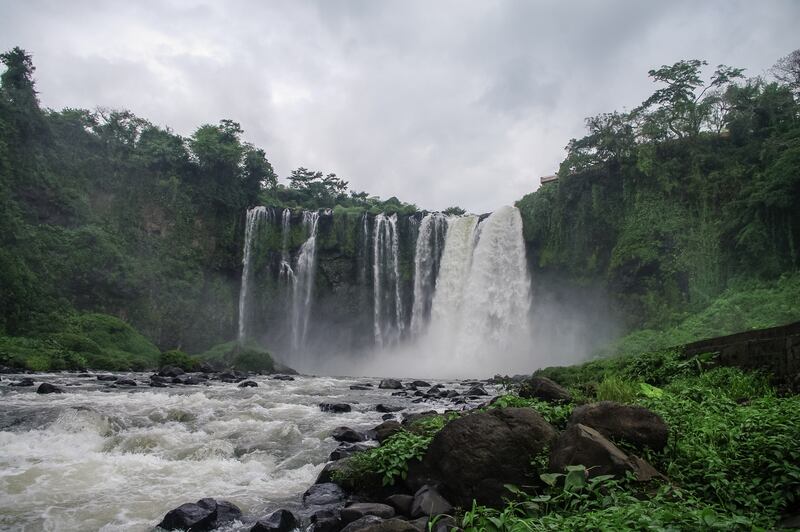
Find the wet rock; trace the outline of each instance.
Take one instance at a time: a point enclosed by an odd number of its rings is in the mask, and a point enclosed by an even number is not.
[[[364,385],[361,385],[358,384],[354,385],[350,385],[349,388],[351,390],[355,390],[360,391],[369,390],[370,388]]]
[[[431,386],[428,382],[421,380],[414,380],[411,384],[416,387],[429,387]]]
[[[49,383],[43,383],[37,388],[36,393],[39,394],[49,394],[54,393],[58,394],[63,393],[62,389],[56,386]]]
[[[319,406],[321,410],[325,412],[338,413],[346,413],[351,411],[352,409],[350,405],[345,403],[320,403]]]
[[[362,434],[349,427],[343,426],[334,429],[331,433],[331,437],[335,440],[339,442],[348,442],[352,443],[364,441],[364,438]]]
[[[395,416],[396,415],[387,413],[388,414],[383,414],[381,417],[383,421],[391,420],[395,419]]]
[[[181,376],[186,372],[182,368],[175,366],[165,366],[158,372],[158,376],[163,377],[169,377],[171,378]]]
[[[549,402],[571,402],[571,395],[567,390],[550,379],[543,377],[532,377],[522,382],[518,391],[520,397],[527,398],[534,398]]]
[[[237,388],[257,387],[258,387],[258,385],[255,381],[249,380],[245,380],[238,384]]]
[[[216,372],[216,370],[213,365],[207,362],[203,362],[199,364],[198,369],[201,372],[207,374]]]
[[[646,481],[661,475],[645,461],[637,457],[630,457],[593,428],[580,424],[576,424],[568,427],[558,438],[552,447],[549,463],[549,471],[557,473],[563,473],[568,465],[584,465],[587,469],[587,474],[591,477],[602,475],[610,475],[623,476],[629,471],[633,472],[638,480]]]
[[[609,401],[602,402],[585,405],[575,408],[569,420],[570,425],[583,424],[596,430],[607,438],[622,440],[639,448],[648,447],[660,452],[666,447],[668,436],[668,427],[659,415],[643,407],[625,405]]]
[[[393,420],[389,420],[380,424],[373,429],[375,433],[375,439],[381,443],[388,438],[403,429],[399,422]]]
[[[342,527],[342,525],[338,510],[320,510],[313,513],[310,517],[311,525],[309,529],[313,532],[338,532]]]
[[[121,378],[116,380],[115,384],[119,386],[137,386],[137,384],[134,380],[126,378]]]
[[[273,375],[272,378],[274,380],[289,381],[293,381],[296,379],[292,376],[288,375],[284,375],[280,374],[282,375]]]
[[[397,391],[399,392],[394,392],[390,395],[395,396],[400,396],[404,397],[408,396],[408,392],[404,391]]]
[[[368,530],[373,526],[381,523],[384,521],[379,517],[371,515],[367,515],[356,520],[350,523],[343,528],[342,528],[340,532],[352,532]],[[345,522],[343,518],[341,522]]]
[[[428,389],[426,393],[428,395],[438,395],[438,394],[440,390],[441,389],[445,387],[441,384],[437,384]]]
[[[20,380],[21,381],[10,383],[10,386],[19,387],[30,387],[34,386],[34,379],[29,377],[25,377]]]
[[[419,530],[413,523],[396,518],[392,518],[381,522],[369,525],[364,528],[358,529],[364,532],[416,532]]]
[[[433,528],[433,532],[448,532],[462,530],[458,527],[454,518],[450,516],[446,516],[437,520]]]
[[[335,459],[325,465],[319,474],[314,484],[321,484],[332,483],[337,473],[345,473],[350,471],[349,460],[349,456],[342,456],[341,458]],[[336,451],[335,451],[331,453],[332,457]]]
[[[428,516],[408,521],[408,523],[415,527],[418,532],[428,532]]]
[[[161,388],[168,387],[166,386],[168,385],[161,381],[153,381],[151,380],[149,385],[152,387],[156,387]]]
[[[120,378],[117,376],[108,374],[105,374],[101,375],[97,375],[96,378],[99,381],[116,381]]]
[[[445,394],[443,395],[440,394],[441,397],[448,398],[455,398],[459,396],[460,395],[457,391],[453,390],[448,390],[444,392],[441,392]]]
[[[227,501],[217,501],[211,498],[205,498],[193,503],[186,503],[168,512],[158,526],[166,530],[181,530],[204,531],[211,530],[241,517],[241,512],[238,507]]]
[[[405,409],[405,407],[399,406],[390,405],[382,404],[378,404],[375,409],[379,412],[386,413],[397,412],[401,411]]]
[[[303,495],[302,500],[304,507],[322,506],[326,507],[339,505],[343,506],[346,498],[345,494],[341,488],[335,483],[325,483],[313,484]]]
[[[354,503],[349,505],[342,509],[340,515],[343,522],[350,523],[367,516],[375,516],[384,519],[388,519],[395,516],[395,511],[393,507],[386,504],[365,502],[366,503]]]
[[[172,382],[176,384],[189,385],[197,385],[201,384],[201,380],[196,376],[187,374],[182,376],[176,377],[172,379]]]
[[[361,452],[373,448],[374,446],[367,443],[342,443],[331,453],[328,459],[334,461],[344,459],[358,452]]]
[[[470,506],[474,498],[481,504],[501,506],[506,484],[523,485],[538,473],[533,469],[530,459],[545,449],[556,439],[557,433],[537,412],[528,408],[499,408],[488,411],[472,414],[451,421],[433,438],[424,459],[426,465],[444,484],[444,495],[454,503],[466,507]]]
[[[430,410],[421,412],[413,413],[402,413],[403,421],[404,425],[412,424],[417,421],[423,419],[438,415],[435,410]]]
[[[433,486],[427,485],[421,488],[415,493],[410,510],[410,517],[417,518],[424,516],[434,516],[442,514],[449,514],[453,511],[453,507]]]
[[[388,497],[385,502],[393,507],[400,515],[410,516],[411,512],[411,507],[414,500],[414,496],[405,494],[395,494]]]
[[[380,382],[379,387],[381,389],[402,389],[402,384],[399,380],[393,379],[384,379]]]
[[[463,395],[472,396],[485,396],[489,395],[486,391],[482,386],[476,385],[477,386],[473,386]]]
[[[219,374],[219,379],[224,382],[231,383],[237,383],[242,381],[247,378],[247,374],[239,371],[227,371]]]
[[[257,521],[255,525],[250,530],[250,532],[290,532],[299,526],[298,521],[294,514],[289,511],[284,509],[280,509]]]

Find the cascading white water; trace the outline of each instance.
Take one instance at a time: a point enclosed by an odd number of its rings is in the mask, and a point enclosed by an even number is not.
[[[239,307],[238,342],[244,342],[246,335],[247,309],[248,288],[250,281],[251,259],[253,244],[259,228],[260,224],[267,220],[270,212],[266,207],[258,206],[247,210],[246,218],[243,259],[243,267],[240,290]]]
[[[431,312],[431,322],[440,330],[448,330],[454,333],[462,310],[462,303],[470,269],[475,242],[474,234],[478,220],[478,216],[471,215],[449,218],[445,245],[438,274]]]
[[[296,278],[293,288],[292,321],[292,350],[297,351],[304,347],[308,330],[316,268],[316,241],[318,228],[319,212],[315,211],[303,211],[303,224],[306,229],[308,236],[307,240],[301,245],[296,267]]]
[[[282,240],[281,259],[279,275],[279,280],[283,283],[293,284],[295,280],[295,275],[290,263],[290,258],[288,246],[291,228],[291,210],[286,208],[282,211],[281,224]]]
[[[458,343],[463,351],[477,345],[492,345],[502,349],[508,346],[509,338],[524,336],[527,332],[530,301],[530,282],[526,264],[525,247],[522,232],[522,219],[517,208],[506,206],[497,210],[481,223],[468,279],[464,290],[461,332]]]
[[[380,347],[396,343],[401,338],[405,325],[400,282],[399,265],[399,238],[397,228],[397,215],[393,214],[387,217],[382,213],[375,216],[373,227],[373,288],[374,304],[373,311],[375,344]]]
[[[430,317],[436,278],[438,273],[446,225],[446,217],[438,212],[425,215],[420,224],[415,249],[414,287],[411,326],[412,335],[417,336],[423,331]]]

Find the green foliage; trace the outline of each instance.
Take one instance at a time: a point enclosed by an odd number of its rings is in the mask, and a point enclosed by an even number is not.
[[[564,429],[575,405],[570,404],[552,403],[536,399],[526,399],[514,394],[506,394],[497,397],[488,408],[499,408],[514,407],[531,408],[535,410],[549,423],[557,428]]]
[[[614,375],[605,377],[597,386],[596,391],[596,398],[601,401],[615,401],[621,403],[630,403],[634,400],[641,389],[638,384]]]
[[[408,472],[408,460],[421,460],[433,437],[401,430],[383,441],[380,447],[357,453],[352,456],[348,462],[347,472],[338,476],[335,480],[351,485],[358,486],[364,483],[365,479],[375,474],[379,475],[384,486],[392,485],[399,479],[405,479]]]
[[[193,358],[185,352],[178,350],[169,350],[161,354],[159,361],[159,366],[163,367],[167,366],[178,367],[186,371],[192,371],[196,370],[199,364],[197,359]]]
[[[270,353],[252,345],[241,345],[235,341],[217,345],[199,355],[197,360],[207,362],[216,367],[223,368],[231,368],[244,371],[267,372],[274,371],[274,362]]]
[[[447,216],[460,216],[466,214],[466,212],[463,208],[456,206],[446,208],[441,213]]]

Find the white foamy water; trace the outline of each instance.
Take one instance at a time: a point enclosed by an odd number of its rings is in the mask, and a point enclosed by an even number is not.
[[[111,388],[93,378],[80,378],[73,373],[34,377],[64,387],[65,394],[37,395],[34,388],[16,388],[7,386],[16,376],[5,376],[0,385],[0,529],[66,531],[150,531],[171,508],[206,497],[230,500],[248,514],[258,518],[279,507],[295,508],[302,493],[313,483],[337,443],[328,436],[333,428],[346,425],[363,431],[383,421],[374,406],[379,402],[406,406],[408,412],[453,407],[449,404],[411,403],[409,398],[393,397],[390,390],[378,390],[376,379],[297,377],[295,381],[277,381],[267,376],[254,378],[259,388],[239,388],[234,384],[213,382],[208,385],[134,389]],[[317,404],[328,401],[346,402],[354,406],[351,414],[322,413]],[[377,389],[366,391],[349,391],[350,384],[372,381]],[[144,374],[133,375],[141,384],[148,379]]]

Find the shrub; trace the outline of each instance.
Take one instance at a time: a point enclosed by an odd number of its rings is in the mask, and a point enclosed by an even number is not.
[[[159,361],[159,367],[172,366],[178,367],[186,371],[192,371],[196,370],[199,364],[197,360],[181,350],[169,350],[161,354]]]

